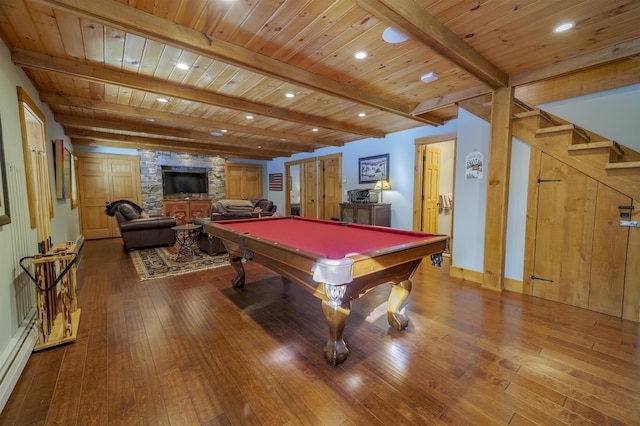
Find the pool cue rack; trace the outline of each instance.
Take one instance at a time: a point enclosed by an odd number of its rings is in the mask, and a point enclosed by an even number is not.
[[[38,340],[34,348],[36,351],[71,342],[76,340],[81,311],[77,306],[76,260],[77,262],[76,243],[68,242],[53,247],[44,254],[39,253],[33,256],[25,257],[20,260],[20,265],[29,276],[36,286]],[[33,274],[22,264],[26,259],[33,268]]]

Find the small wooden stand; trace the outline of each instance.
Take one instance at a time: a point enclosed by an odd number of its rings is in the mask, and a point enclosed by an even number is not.
[[[29,263],[34,266],[35,276],[29,275],[36,285],[37,289],[38,341],[33,351],[43,350],[58,345],[74,341],[77,336],[81,310],[77,307],[76,289],[76,267],[75,263],[77,256],[75,243],[68,242],[53,247],[46,255],[38,254],[31,257],[21,259],[21,266],[28,272],[22,265],[22,260],[29,259]]]

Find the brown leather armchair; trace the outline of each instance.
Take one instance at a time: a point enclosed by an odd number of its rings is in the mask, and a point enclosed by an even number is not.
[[[175,233],[171,228],[177,225],[174,217],[162,216],[146,216],[137,205],[129,202],[125,203],[121,202],[112,209],[113,214],[116,218],[120,231],[124,245],[124,249],[128,251],[144,248],[163,246],[172,246],[175,242]]]

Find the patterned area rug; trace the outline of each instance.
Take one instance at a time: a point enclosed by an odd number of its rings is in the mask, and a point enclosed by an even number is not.
[[[131,258],[141,281],[179,275],[229,265],[228,254],[224,253],[217,255],[209,255],[203,252],[197,251],[198,256],[194,257],[193,260],[177,262],[175,261],[179,246],[177,245],[170,247],[162,247],[138,250],[130,252]]]

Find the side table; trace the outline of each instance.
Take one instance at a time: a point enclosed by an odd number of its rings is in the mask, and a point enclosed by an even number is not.
[[[197,241],[198,237],[202,231],[202,225],[183,225],[171,227],[176,236],[176,240],[180,247],[175,260],[178,262],[190,260],[197,256],[195,249],[197,246]]]

